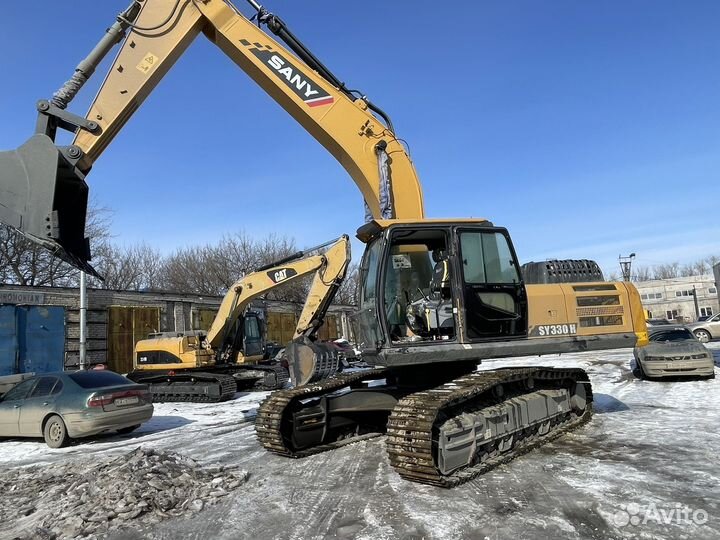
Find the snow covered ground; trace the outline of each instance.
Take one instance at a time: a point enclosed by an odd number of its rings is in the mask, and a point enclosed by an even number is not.
[[[53,451],[40,440],[8,440],[0,442],[0,461],[4,470],[40,464],[47,468],[72,459],[82,464],[84,460],[127,452],[141,446],[181,453],[204,463],[225,462],[251,471],[249,481],[218,504],[190,517],[172,518],[143,530],[146,539],[275,538],[299,539],[326,538],[400,539],[511,538],[720,538],[720,378],[707,381],[650,382],[637,380],[631,372],[631,350],[485,362],[482,369],[511,365],[581,366],[589,372],[594,388],[596,414],[590,424],[575,432],[451,491],[404,482],[391,470],[381,437],[301,460],[290,460],[266,453],[255,440],[253,423],[256,407],[266,394],[239,394],[236,400],[218,405],[190,404],[156,404],[154,418],[132,435],[99,437]],[[716,372],[720,377],[720,343],[709,344],[715,355]],[[135,531],[111,538],[137,538]]]

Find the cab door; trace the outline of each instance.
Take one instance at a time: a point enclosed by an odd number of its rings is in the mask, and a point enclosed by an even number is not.
[[[264,341],[262,335],[262,329],[259,317],[253,313],[247,313],[244,318],[243,351],[244,356],[248,357],[255,356],[261,356],[264,352]]]
[[[527,336],[527,321],[528,311],[527,296],[517,259],[506,229],[484,227],[482,228],[458,228],[456,232],[459,249],[458,261],[461,272],[461,284],[466,338],[471,341],[478,341]]]
[[[382,239],[376,239],[369,244],[364,253],[360,269],[360,285],[358,293],[358,309],[352,316],[352,322],[355,328],[355,334],[359,348],[366,354],[375,354],[382,344],[382,335],[378,320],[378,278],[381,259],[380,256],[383,245]]]

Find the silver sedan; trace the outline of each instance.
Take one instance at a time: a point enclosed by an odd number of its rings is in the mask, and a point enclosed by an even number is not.
[[[110,431],[128,433],[150,419],[153,413],[152,396],[145,385],[137,384],[114,372],[99,370],[39,374],[16,385],[0,398],[0,437],[43,437],[49,447],[58,448],[67,444],[71,438],[80,438]]]
[[[677,377],[681,376],[715,378],[713,354],[701,343],[697,340],[691,331],[684,327],[672,326],[660,326],[649,329],[649,344],[642,347],[637,347],[633,350],[636,363],[638,376],[644,378]]]

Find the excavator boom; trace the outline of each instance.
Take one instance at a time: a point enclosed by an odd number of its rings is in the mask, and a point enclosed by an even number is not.
[[[89,271],[90,249],[84,234],[88,189],[85,179],[93,164],[200,32],[213,42],[333,155],[348,172],[362,193],[367,205],[367,215],[376,218],[422,218],[424,214],[421,186],[409,155],[394,133],[388,117],[365,97],[353,94],[291,33],[286,24],[251,0],[259,18],[281,40],[289,44],[290,50],[251,21],[227,0],[135,0],[117,19],[88,57],[80,63],[72,77],[49,101],[41,101],[38,106],[39,119],[36,134],[16,151],[0,153],[0,222],[10,225],[78,267]],[[88,113],[83,117],[70,114],[65,108],[111,48],[122,40],[122,45]],[[76,134],[72,145],[65,147],[55,146],[57,129],[70,130]]]

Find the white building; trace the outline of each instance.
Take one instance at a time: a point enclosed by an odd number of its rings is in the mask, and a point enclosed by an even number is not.
[[[697,276],[639,282],[634,283],[640,294],[643,305],[650,313],[650,318],[665,318],[682,322],[693,322],[700,316],[712,315],[720,312],[720,305],[718,299],[717,285],[713,275]]]

